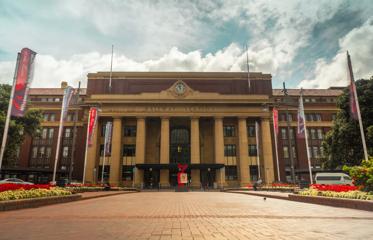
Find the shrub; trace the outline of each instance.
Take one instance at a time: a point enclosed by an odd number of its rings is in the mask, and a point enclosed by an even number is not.
[[[361,165],[359,166],[351,166],[353,167],[345,166],[344,165],[343,170],[349,173],[349,174],[354,180],[354,184],[361,187],[363,191],[373,191],[373,156],[371,156],[367,161],[363,160]]]
[[[19,199],[23,199],[36,198],[43,197],[58,196],[69,195],[73,194],[69,191],[59,188],[53,188],[49,189],[33,189],[27,190],[21,189],[15,190],[11,190],[0,192],[0,201],[14,200]]]

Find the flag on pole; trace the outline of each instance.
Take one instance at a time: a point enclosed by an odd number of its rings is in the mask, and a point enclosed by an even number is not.
[[[74,93],[74,89],[70,86],[69,86],[65,88],[64,93],[62,105],[61,118],[64,120],[66,120],[68,109],[69,105]]]
[[[305,138],[305,116],[303,102],[302,93],[299,100],[299,105],[298,109],[297,118],[298,125],[297,126],[297,136],[300,138]]]
[[[351,60],[349,53],[347,51],[347,56],[348,70],[349,74],[348,74],[350,82],[350,113],[352,118],[356,120],[358,120],[362,142],[365,160],[368,161],[368,154],[365,137],[364,129],[362,120],[361,115],[359,104],[356,87],[353,74]]]
[[[278,110],[275,108],[273,108],[273,123],[276,136],[277,134],[278,136],[279,131],[278,122]]]
[[[12,100],[11,98],[12,104],[11,116],[21,117],[24,116],[27,101],[27,97],[30,83],[31,83],[33,77],[34,61],[36,54],[35,52],[27,48],[23,48],[19,56],[18,62],[17,64],[18,68],[16,72],[16,78],[14,84],[14,95]]]
[[[105,156],[110,156],[111,154],[111,144],[112,128],[112,122],[108,122],[106,123],[105,132],[105,138],[104,142],[105,146]]]
[[[91,107],[89,111],[88,128],[88,134],[87,132],[88,138],[87,137],[88,142],[88,146],[91,146],[92,144],[92,140],[93,132],[96,126],[97,120],[97,108],[95,107]]]
[[[356,120],[358,120],[357,101],[356,91],[356,87],[354,79],[352,70],[352,66],[350,58],[350,56],[347,51],[348,70],[348,75],[350,83],[349,90],[350,99],[349,97],[350,111],[351,117]]]
[[[248,87],[249,92],[251,88],[250,74],[249,69],[249,63],[248,48],[246,43],[245,47],[246,45],[246,59],[247,71]]]

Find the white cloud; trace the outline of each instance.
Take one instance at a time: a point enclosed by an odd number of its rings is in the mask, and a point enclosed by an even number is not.
[[[226,48],[214,54],[210,53],[203,57],[200,51],[193,51],[188,53],[184,53],[180,51],[175,47],[171,49],[168,53],[158,59],[145,61],[141,62],[130,59],[123,55],[114,55],[113,67],[113,71],[207,71],[241,71],[241,67],[245,59],[243,51],[236,44],[232,44]],[[86,86],[87,74],[93,72],[110,70],[110,54],[102,55],[96,52],[74,55],[71,58],[59,60],[49,55],[37,55],[35,64],[33,87],[58,87],[61,81],[66,81],[73,86],[77,86],[78,81],[82,81],[82,86]],[[0,77],[0,83],[10,83],[9,79],[11,79],[14,66],[14,62],[0,62],[0,69],[3,74]]]
[[[299,87],[310,88],[326,88],[332,86],[345,86],[348,84],[347,73],[347,64],[346,51],[350,52],[355,79],[368,78],[373,75],[373,70],[372,66],[373,60],[373,19],[370,19],[361,26],[352,30],[345,36],[339,40],[339,51],[335,57],[329,61],[325,60],[325,58],[321,58],[317,60],[314,72],[315,76],[311,79],[306,79],[300,82]]]

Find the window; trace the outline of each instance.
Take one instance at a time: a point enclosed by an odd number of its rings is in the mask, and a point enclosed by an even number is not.
[[[312,156],[315,158],[319,158],[319,154],[318,147],[317,146],[313,146],[312,149]]]
[[[225,169],[225,179],[228,180],[237,180],[237,167],[235,166],[226,166]]]
[[[72,136],[71,129],[72,128],[66,128],[65,131],[65,138],[70,138]]]
[[[55,102],[59,102],[60,100],[60,98],[55,98],[54,100]]]
[[[51,147],[47,147],[46,150],[46,158],[50,158],[51,156]]]
[[[255,126],[248,126],[248,136],[251,137],[255,137],[256,135]]]
[[[132,181],[133,179],[133,168],[135,167],[131,166],[122,166],[122,180],[127,181]]]
[[[54,133],[54,129],[52,128],[49,129],[48,139],[53,139]]]
[[[67,114],[67,120],[65,121],[72,121],[73,117],[73,114]]]
[[[258,166],[256,165],[251,165],[249,166],[250,176],[250,180],[253,181],[257,181],[258,179]]]
[[[294,139],[294,129],[292,128],[290,128],[290,137],[289,135],[290,139]]]
[[[257,156],[257,146],[255,145],[250,144],[249,147],[249,156]]]
[[[287,130],[285,128],[281,128],[281,138],[283,139],[287,139]]]
[[[48,98],[48,102],[53,102],[54,99],[52,98]]]
[[[45,147],[43,146],[39,148],[39,157],[42,157],[40,158],[44,157],[45,153]]]
[[[323,133],[322,129],[317,129],[317,133],[318,139],[321,139],[319,140],[323,139]]]
[[[321,114],[315,114],[315,120],[318,121],[322,121]]]
[[[316,139],[316,133],[315,129],[310,129],[311,137],[311,139]]]
[[[48,121],[49,119],[49,114],[48,113],[44,113],[43,116],[43,121]]]
[[[50,119],[49,117],[50,121],[55,121],[55,115],[56,114],[52,113],[50,115]]]
[[[310,102],[310,99],[308,98],[306,98],[304,99],[306,103]]]
[[[295,146],[292,146],[292,151],[293,159],[295,159],[297,158],[296,155],[297,157],[296,150]]]
[[[69,155],[69,147],[68,146],[64,146],[63,149],[62,156],[64,157],[68,157]]]
[[[224,137],[234,137],[235,135],[235,126],[231,125],[224,125],[223,129],[224,135]]]
[[[33,147],[32,150],[32,158],[37,158],[38,148],[39,147]]]
[[[288,114],[288,121],[290,121],[291,123],[292,119],[292,114]]]
[[[224,145],[224,156],[236,156],[236,145],[231,144],[229,145]]]
[[[289,158],[289,151],[288,146],[283,146],[283,154],[284,158]]]
[[[136,148],[135,145],[124,145],[123,148],[123,156],[126,157],[131,157],[135,156],[136,152]]]
[[[101,144],[100,147],[100,157],[103,157],[104,155],[104,144]],[[106,146],[110,149],[106,149],[106,156],[110,156],[111,154],[111,150],[110,152],[111,148],[111,144],[108,146]]]
[[[47,138],[48,130],[47,128],[43,128],[42,131],[42,139],[46,139]]]
[[[280,121],[286,121],[286,114],[282,113],[281,115],[280,113]]]
[[[129,137],[135,137],[136,135],[136,126],[125,126],[124,129],[124,136]]]

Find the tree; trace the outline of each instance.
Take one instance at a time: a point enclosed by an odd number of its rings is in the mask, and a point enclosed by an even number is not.
[[[373,157],[369,157],[369,159],[367,160],[363,160],[361,164],[362,165],[350,167],[346,166],[343,167],[343,170],[349,173],[349,174],[354,180],[354,184],[357,186],[361,186],[363,191],[373,191]]]
[[[40,132],[40,123],[42,119],[42,115],[41,111],[37,110],[30,110],[26,112],[25,117],[12,117],[10,122],[6,147],[3,160],[3,166],[15,166],[17,162],[17,154],[26,134],[33,136],[39,132]],[[4,127],[7,113],[9,100],[11,91],[11,86],[6,84],[0,84],[0,142],[2,139],[4,131]]]
[[[364,159],[364,154],[358,121],[351,118],[350,114],[349,95],[349,88],[346,88],[341,96],[338,97],[337,101],[337,105],[340,109],[337,115],[332,128],[326,135],[325,139],[323,142],[323,146],[327,157],[324,163],[324,167],[333,169],[338,168],[342,168],[343,165],[352,166],[361,164],[362,159]],[[373,155],[373,77],[369,80],[365,80],[363,79],[356,81],[356,86],[361,113],[368,151],[368,154]]]

